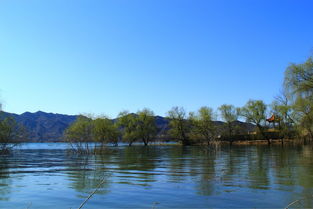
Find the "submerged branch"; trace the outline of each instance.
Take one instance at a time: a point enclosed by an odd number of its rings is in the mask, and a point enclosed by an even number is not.
[[[105,178],[103,178],[96,188],[85,200],[80,206],[78,209],[81,209],[87,202],[99,189],[105,182]]]
[[[297,203],[301,203],[300,204],[302,203],[300,202],[304,200],[308,198],[302,198],[297,200],[296,200],[288,204],[284,209],[289,209],[289,207]],[[313,195],[311,196],[312,198],[313,196]]]

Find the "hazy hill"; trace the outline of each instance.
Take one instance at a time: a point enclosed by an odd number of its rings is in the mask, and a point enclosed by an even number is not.
[[[8,113],[4,112],[4,117],[10,116],[14,118],[19,123],[23,125],[28,131],[29,141],[36,142],[43,142],[62,141],[63,137],[64,130],[76,120],[77,115],[71,115],[48,113],[40,111],[34,113],[26,112],[20,115],[12,113]],[[168,129],[169,120],[167,118],[159,116],[154,117],[160,134],[165,133]],[[254,131],[255,126],[249,123],[239,122],[241,121],[236,121],[235,123],[242,128],[248,131]],[[220,121],[215,121],[216,125],[221,128],[224,123]]]

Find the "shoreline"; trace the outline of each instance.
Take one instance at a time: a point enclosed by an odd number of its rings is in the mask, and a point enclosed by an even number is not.
[[[263,139],[265,140],[241,140],[229,141],[225,140],[213,142],[212,143],[211,145],[217,144],[224,145],[231,145],[229,144],[236,145],[269,145],[267,140]],[[285,140],[277,139],[274,139],[270,140],[270,145],[277,144],[297,144],[297,145],[301,144],[306,145],[304,144],[309,144],[312,142],[310,141],[306,141],[306,142],[302,139],[283,139]],[[184,146],[179,142],[172,141],[168,142],[164,142],[158,141],[156,142],[151,142],[147,145],[150,146],[167,146],[171,145],[180,146]],[[68,143],[70,142],[62,141],[40,141],[36,142],[32,141],[28,142],[24,142],[17,143],[20,144],[35,143],[42,144],[46,143],[50,144],[61,143]],[[189,146],[207,146],[207,144],[200,144],[195,143]],[[134,143],[133,146],[145,146],[139,142],[138,143]],[[119,146],[127,145],[128,147],[127,143],[119,143],[118,147]],[[87,143],[98,143],[96,142],[90,141],[92,142],[84,142]]]

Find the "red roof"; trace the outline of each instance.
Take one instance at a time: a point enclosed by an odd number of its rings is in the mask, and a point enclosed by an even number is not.
[[[276,118],[274,114],[269,118],[265,120],[269,122],[273,122],[277,119]]]

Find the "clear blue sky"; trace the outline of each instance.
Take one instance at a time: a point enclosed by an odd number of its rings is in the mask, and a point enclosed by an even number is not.
[[[157,115],[164,115],[173,106],[183,106],[190,112],[204,105],[216,108],[220,105],[226,103],[242,106],[249,99],[262,99],[269,104],[280,89],[285,69],[290,62],[303,62],[313,51],[313,1],[285,0],[235,0],[100,0],[0,0],[0,94],[5,111],[20,113],[27,111],[35,112],[39,110],[56,113],[73,114],[83,113],[106,114],[114,118],[119,111],[127,109],[133,112],[144,107],[152,108]]]

